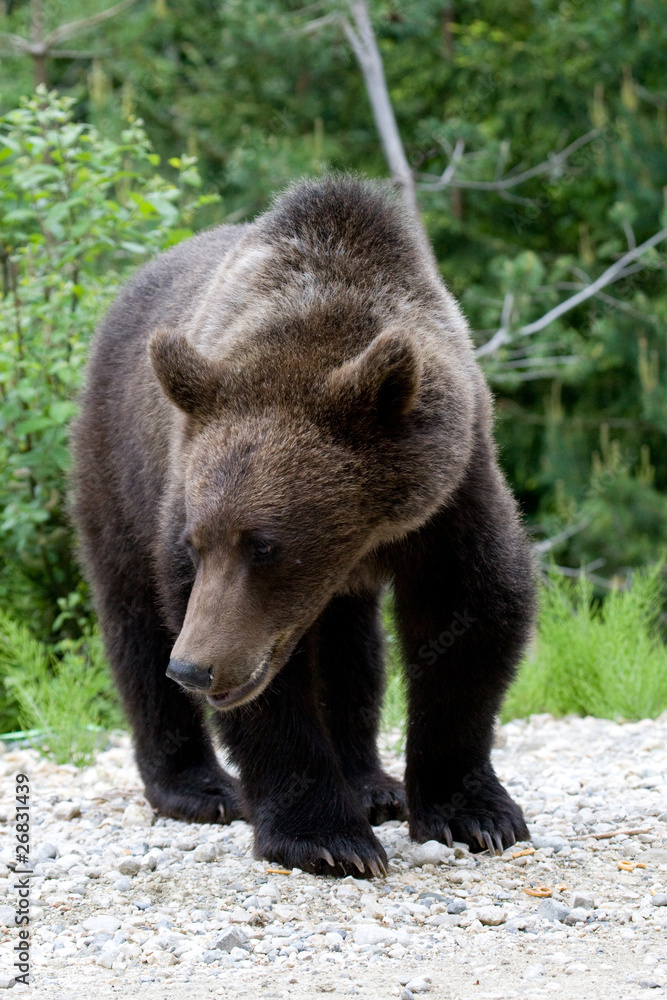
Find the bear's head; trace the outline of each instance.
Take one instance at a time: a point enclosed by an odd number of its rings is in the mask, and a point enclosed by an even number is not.
[[[453,486],[461,435],[447,433],[453,407],[442,408],[417,347],[399,331],[389,329],[379,332],[358,355],[330,364],[305,363],[287,348],[223,360],[210,360],[179,333],[164,330],[152,336],[149,350],[153,371],[162,389],[179,414],[175,488],[181,490],[186,512],[178,545],[191,553],[194,578],[183,624],[172,651],[168,675],[188,689],[203,691],[217,710],[232,709],[258,696],[278,673],[301,638],[337,592],[346,590],[379,550],[426,520]]]

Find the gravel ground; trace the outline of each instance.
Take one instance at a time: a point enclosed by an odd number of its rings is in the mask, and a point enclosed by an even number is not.
[[[32,853],[37,862],[31,885],[31,986],[13,985],[16,994],[34,989],[40,998],[135,997],[159,1000],[216,997],[313,997],[321,993],[409,999],[424,993],[449,1000],[562,997],[579,1000],[641,998],[667,991],[667,713],[657,720],[625,725],[591,718],[556,720],[547,715],[510,723],[501,729],[494,757],[497,772],[526,812],[533,840],[496,857],[469,854],[463,845],[411,844],[405,823],[387,822],[376,830],[390,857],[389,877],[367,881],[315,877],[296,870],[284,875],[253,859],[251,829],[241,821],[228,826],[194,825],[155,818],[145,802],[127,736],[120,733],[87,769],[52,765],[30,750],[8,749],[0,758],[3,787],[0,868],[0,987],[11,987],[15,944],[16,877],[7,866],[14,852],[13,802],[16,772],[31,777]],[[402,773],[396,733],[384,736],[384,761],[390,773]],[[526,892],[545,885],[552,895],[541,899]],[[592,835],[627,830],[603,839]]]

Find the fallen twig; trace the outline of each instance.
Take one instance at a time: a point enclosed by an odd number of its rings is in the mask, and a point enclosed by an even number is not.
[[[597,840],[610,839],[615,836],[622,835],[630,836],[649,833],[653,832],[651,828],[644,828],[640,829],[623,829],[610,831],[602,833],[578,835],[567,839],[572,840],[596,839]]]

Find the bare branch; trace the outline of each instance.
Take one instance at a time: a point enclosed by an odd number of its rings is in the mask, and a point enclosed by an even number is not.
[[[520,369],[526,367],[552,364],[563,364],[574,363],[580,360],[579,356],[571,355],[557,355],[549,357],[542,357],[524,358],[501,363],[500,371],[509,371],[515,369]]]
[[[464,140],[458,138],[449,163],[441,176],[440,180],[443,187],[449,185],[454,176],[456,169],[462,158],[465,148]]]
[[[622,224],[624,232],[626,236],[629,251],[636,248],[636,240],[633,228],[627,220],[624,220]]]
[[[112,55],[111,50],[100,51],[71,49],[58,49],[47,52],[50,59],[99,59]]]
[[[32,49],[30,42],[20,36],[10,33],[0,32],[0,45],[14,50],[19,52],[30,53]]]
[[[389,95],[381,57],[373,31],[365,0],[350,0],[350,11],[355,26],[345,19],[342,23],[343,29],[361,69],[378,131],[392,177],[401,190],[407,206],[417,221],[421,219],[415,189],[414,177],[406,156]]]
[[[554,548],[562,542],[567,540],[582,531],[590,523],[589,519],[585,519],[574,525],[571,525],[562,530],[552,537],[533,544],[533,551],[537,554],[541,554]]]
[[[330,24],[340,24],[341,20],[340,15],[336,13],[330,13],[314,19],[302,25],[294,31],[288,32],[291,34],[311,34],[316,32]]]
[[[583,576],[593,583],[610,590],[619,589],[627,589],[627,581],[623,583],[618,583],[599,576],[591,572],[592,569],[597,568],[602,564],[603,560],[596,560],[578,570],[568,567],[551,564],[540,564],[542,569],[547,573],[552,572],[556,572],[561,575],[577,579]]]
[[[526,336],[540,331],[562,315],[599,293],[603,288],[631,272],[627,266],[667,238],[667,226],[638,246],[628,251],[595,280],[533,322],[520,327],[516,332],[516,336]],[[475,353],[477,357],[486,356],[513,339],[501,322],[501,327],[487,343],[478,347]]]
[[[663,97],[662,95],[654,94],[639,84],[638,83],[634,83],[635,92],[647,102],[661,108],[667,108],[667,97]]]
[[[44,44],[47,50],[60,42],[71,39],[91,29],[122,12],[132,5],[137,0],[120,0],[122,1],[105,10],[91,16],[73,21],[54,29],[44,40]]]
[[[616,308],[646,322],[657,322],[657,316],[647,314],[637,310],[627,302],[619,299],[604,292],[598,292],[595,296],[595,298],[614,308]],[[561,290],[579,290],[587,285],[590,278],[585,282],[557,282],[550,286],[542,286],[540,290],[544,291],[553,288]]]
[[[620,273],[631,263],[658,244],[667,238],[667,226],[638,246],[630,250],[617,261],[603,272],[597,279],[585,288],[549,311],[539,319],[520,328],[519,335],[529,335],[539,331],[564,314],[596,294],[600,290],[618,279]]]
[[[418,185],[420,189],[431,190],[441,190],[446,187],[455,187],[464,189],[494,191],[505,191],[543,173],[558,174],[566,160],[577,150],[591,141],[599,135],[599,131],[595,129],[576,139],[561,151],[548,154],[548,159],[535,166],[516,174],[505,177],[497,178],[491,181],[483,181],[459,179],[454,175],[457,167],[453,156],[448,166],[439,178],[432,177],[428,180],[429,175],[418,175],[422,179]]]

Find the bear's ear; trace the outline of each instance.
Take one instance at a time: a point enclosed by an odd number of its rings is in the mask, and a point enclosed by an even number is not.
[[[219,365],[207,359],[196,350],[184,336],[172,330],[162,330],[153,334],[149,343],[149,354],[153,370],[163,390],[169,399],[183,411],[192,416],[204,416],[215,411],[216,402],[220,394],[222,375]]]
[[[383,426],[395,424],[413,408],[419,391],[422,366],[414,347],[406,337],[397,331],[387,331],[377,336],[362,353],[331,373],[328,379],[328,391],[333,395],[334,409],[339,416],[352,416],[364,413],[374,417]]]

